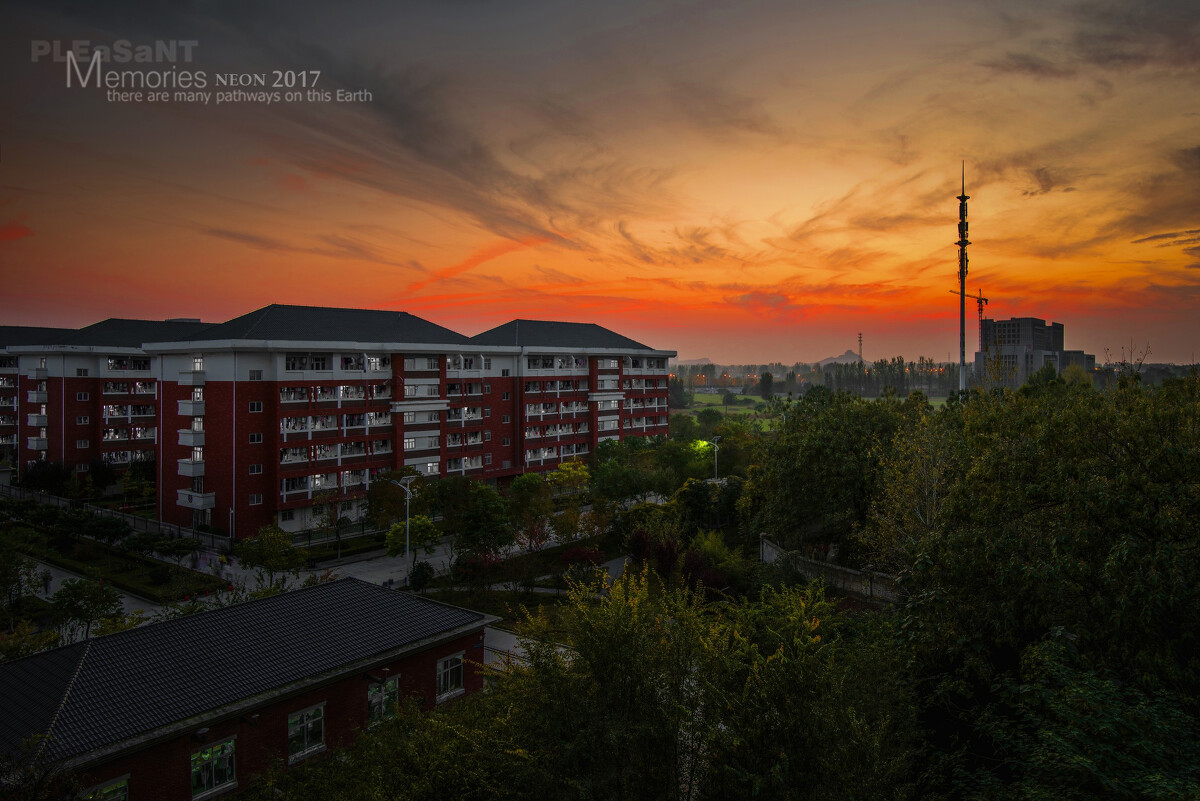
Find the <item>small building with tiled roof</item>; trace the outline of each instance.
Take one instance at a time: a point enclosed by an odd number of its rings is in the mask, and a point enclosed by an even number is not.
[[[91,639],[0,665],[0,750],[13,754],[34,737],[34,758],[43,764],[61,764],[83,775],[85,784],[110,790],[106,798],[196,799],[231,791],[279,757],[291,765],[345,743],[388,713],[402,697],[416,696],[429,706],[481,689],[483,680],[475,664],[483,662],[483,629],[494,618],[412,594],[395,592],[353,578]]]

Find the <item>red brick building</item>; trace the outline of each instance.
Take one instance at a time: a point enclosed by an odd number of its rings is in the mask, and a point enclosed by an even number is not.
[[[18,381],[30,382],[18,439],[21,465],[39,457],[80,467],[97,448],[105,463],[122,466],[153,458],[157,472],[159,520],[185,526],[207,525],[244,537],[273,522],[292,532],[313,527],[315,499],[331,492],[341,515],[355,520],[364,513],[366,490],[383,473],[407,464],[430,476],[462,475],[502,483],[527,470],[547,470],[568,459],[585,456],[602,440],[667,434],[668,359],[675,352],[656,350],[593,324],[516,320],[471,338],[401,312],[272,305],[215,326],[189,322],[106,321],[52,343],[15,345],[5,352],[19,359]],[[71,419],[95,420],[86,439],[90,452],[70,445],[85,440]],[[89,343],[87,367],[72,343],[83,339]]]
[[[353,579],[343,580],[89,640],[0,665],[0,748],[12,753],[29,737],[42,738],[36,759],[72,768],[104,801],[203,799],[231,792],[278,757],[293,765],[344,744],[390,713],[401,698],[417,696],[428,707],[482,689],[483,628],[495,618],[406,593],[394,592]]]

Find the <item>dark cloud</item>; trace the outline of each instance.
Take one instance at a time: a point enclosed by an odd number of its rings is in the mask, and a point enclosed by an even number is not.
[[[1075,68],[1053,63],[1039,56],[1027,53],[1008,53],[1002,58],[994,60],[983,62],[982,66],[999,73],[1012,74],[1021,74],[1039,78],[1058,79],[1072,77],[1078,72]]]
[[[280,251],[296,251],[295,247],[274,239],[246,232],[224,229],[208,228],[201,230],[204,234],[215,237],[220,238],[265,250]]]
[[[759,100],[732,92],[714,85],[688,82],[674,84],[671,95],[677,107],[690,121],[709,134],[719,138],[727,136],[731,133],[748,133],[771,137],[784,136],[784,131],[760,105]]]

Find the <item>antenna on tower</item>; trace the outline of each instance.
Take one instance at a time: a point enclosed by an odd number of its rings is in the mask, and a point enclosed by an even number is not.
[[[863,362],[863,351],[862,344],[863,336],[860,331],[858,334],[858,353],[860,362]]]
[[[959,292],[960,300],[960,341],[959,386],[960,392],[966,390],[965,333],[965,304],[966,298],[965,281],[968,269],[967,247],[970,243],[968,239],[967,204],[969,197],[965,193],[965,159],[962,164],[962,188],[959,198],[959,221],[958,226],[959,240],[955,243],[959,249],[959,265],[958,274],[960,286]]]

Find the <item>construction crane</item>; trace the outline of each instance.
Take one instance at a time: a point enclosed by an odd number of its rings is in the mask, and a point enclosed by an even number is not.
[[[989,303],[989,299],[982,296],[981,289],[977,288],[977,295],[971,295],[969,294],[965,296],[977,300],[979,333],[979,349],[981,353],[984,349],[983,344],[983,337],[982,326],[984,306]],[[961,292],[954,290],[950,290],[950,294],[958,296]]]

